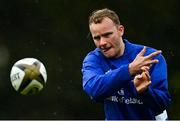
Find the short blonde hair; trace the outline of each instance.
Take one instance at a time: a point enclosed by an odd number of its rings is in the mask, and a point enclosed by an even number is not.
[[[89,25],[93,23],[98,24],[96,23],[101,23],[104,18],[107,17],[111,19],[114,23],[114,24],[119,25],[120,25],[120,21],[118,15],[113,11],[107,8],[102,9],[93,11],[89,17]]]

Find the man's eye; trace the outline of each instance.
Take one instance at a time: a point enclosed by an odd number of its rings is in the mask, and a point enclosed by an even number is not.
[[[102,35],[105,37],[109,37],[112,33],[106,33]]]
[[[94,40],[100,40],[100,36],[96,36],[95,35]]]

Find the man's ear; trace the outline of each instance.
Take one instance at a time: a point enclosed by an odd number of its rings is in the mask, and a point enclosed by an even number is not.
[[[119,31],[121,36],[125,35],[124,34],[124,26],[123,25],[119,25],[118,27],[118,31]]]

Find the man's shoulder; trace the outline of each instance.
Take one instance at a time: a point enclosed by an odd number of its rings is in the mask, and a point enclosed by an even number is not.
[[[126,50],[125,48],[127,54],[129,55],[130,54],[136,54],[134,55],[138,54],[143,48],[145,46],[137,43],[135,43],[131,42],[125,39],[124,41],[126,46]]]
[[[99,49],[97,48],[89,52],[86,56],[84,60],[91,60],[96,61],[101,58],[102,55]]]
[[[146,51],[147,53],[151,53],[156,51],[158,50],[152,47],[141,44],[137,43],[134,43],[128,42],[131,48],[134,48],[131,50],[135,50],[134,49],[138,51],[140,51],[146,46],[147,47]]]
[[[133,44],[133,43],[131,44],[135,47],[133,48],[137,48],[135,49],[137,54],[146,46],[146,51],[144,55],[145,55],[145,56],[150,54],[156,51],[157,51],[157,49],[153,47],[140,44]],[[164,58],[162,54],[158,54],[160,55],[156,56],[156,58],[159,57],[161,58],[162,56]]]
[[[95,48],[95,49],[91,51],[86,55],[88,56],[89,55],[100,56],[101,52],[99,48]]]

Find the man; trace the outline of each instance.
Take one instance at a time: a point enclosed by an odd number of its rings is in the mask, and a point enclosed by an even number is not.
[[[89,26],[92,37],[97,48],[89,53],[85,58],[83,62],[82,72],[83,76],[83,88],[88,95],[94,100],[104,102],[104,107],[105,115],[107,120],[128,120],[132,119],[137,120],[141,119],[146,120],[162,119],[162,118],[166,119],[167,117],[166,109],[170,101],[170,96],[168,91],[167,72],[167,67],[165,59],[162,55],[160,50],[156,50],[152,48],[141,45],[131,43],[127,40],[123,39],[122,37],[124,33],[124,27],[120,23],[119,19],[117,14],[113,11],[106,8],[100,10],[94,11],[89,18]]]

